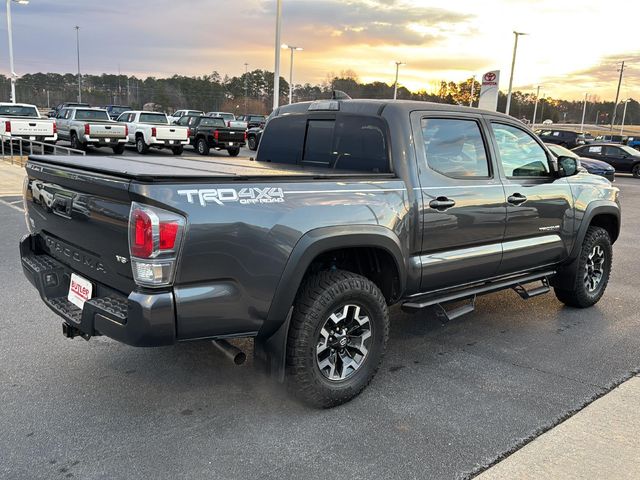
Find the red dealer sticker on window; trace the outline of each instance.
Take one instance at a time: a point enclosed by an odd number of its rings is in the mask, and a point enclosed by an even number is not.
[[[82,310],[84,303],[92,297],[92,283],[76,274],[72,274],[70,284],[68,295],[68,300]]]

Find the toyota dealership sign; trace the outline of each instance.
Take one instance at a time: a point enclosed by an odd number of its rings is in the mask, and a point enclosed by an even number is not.
[[[487,110],[496,111],[497,109],[499,87],[500,71],[496,70],[485,73],[482,77],[482,84],[481,88],[478,108]]]

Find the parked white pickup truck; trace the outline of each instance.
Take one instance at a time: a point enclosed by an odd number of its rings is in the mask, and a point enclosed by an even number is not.
[[[15,137],[49,143],[54,143],[58,140],[57,127],[55,120],[47,119],[41,117],[36,106],[27,104],[0,103],[0,135],[5,139]]]
[[[147,153],[150,148],[170,148],[174,155],[181,155],[185,145],[189,144],[189,135],[187,127],[178,126],[170,124],[167,116],[163,113],[144,111],[128,111],[123,113],[119,116],[117,121],[126,124],[128,128],[128,142],[135,145],[138,153],[143,154]]]
[[[225,122],[226,126],[230,128],[242,130],[247,130],[247,122],[238,120],[233,113],[225,112],[207,112],[206,116],[217,118],[222,118]]]
[[[204,116],[204,112],[197,110],[179,110],[168,116],[168,121],[169,119],[170,124],[176,124],[178,120],[184,116],[187,116],[200,115]]]
[[[83,150],[88,146],[112,148],[115,154],[123,154],[128,136],[127,125],[110,120],[106,110],[97,108],[73,107],[62,109],[57,116],[57,122],[60,139],[67,140],[71,143],[71,148]]]

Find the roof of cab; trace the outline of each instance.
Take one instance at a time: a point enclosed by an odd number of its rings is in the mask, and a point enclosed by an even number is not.
[[[406,111],[408,113],[414,111],[427,111],[450,112],[471,113],[476,114],[480,113],[515,120],[515,118],[501,113],[464,106],[430,102],[406,100],[374,99],[347,99],[345,100],[320,100],[304,102],[281,106],[274,112],[274,116],[293,113],[304,113],[309,111],[309,107],[315,104],[319,104],[324,102],[338,104],[340,112],[379,116],[386,109],[394,109]],[[330,111],[329,109],[325,110],[311,110],[314,111]]]

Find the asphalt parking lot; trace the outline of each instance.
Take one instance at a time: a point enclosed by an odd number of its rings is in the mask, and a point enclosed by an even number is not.
[[[640,202],[640,180],[620,175],[616,185],[622,189],[623,231],[614,248],[614,267],[608,291],[600,303],[590,310],[567,309],[550,294],[524,302],[511,290],[480,298],[476,312],[443,325],[427,313],[409,315],[394,309],[389,350],[379,374],[365,392],[347,405],[323,412],[302,406],[249,365],[236,368],[205,342],[153,349],[134,349],[103,338],[68,340],[62,337],[59,318],[45,307],[22,274],[16,247],[26,229],[18,198],[7,197],[1,205],[0,280],[3,293],[0,297],[0,413],[0,477],[10,479],[57,479],[219,478],[223,479],[330,478],[465,478],[489,465],[606,392],[640,368],[640,297],[637,292],[640,222],[636,209]]]

